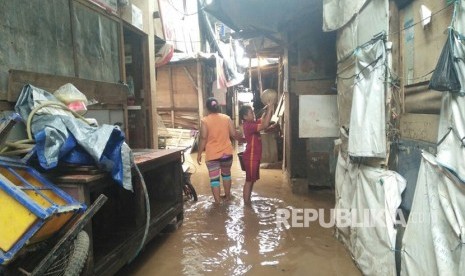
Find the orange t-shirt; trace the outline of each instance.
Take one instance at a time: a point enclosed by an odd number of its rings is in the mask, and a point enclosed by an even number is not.
[[[224,114],[218,113],[212,113],[201,119],[202,123],[206,126],[208,133],[205,149],[206,155],[206,161],[218,159],[226,155],[232,155],[233,151],[232,144],[230,138],[229,127],[230,117]]]

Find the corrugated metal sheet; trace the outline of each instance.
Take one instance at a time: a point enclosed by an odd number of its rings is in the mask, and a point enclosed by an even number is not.
[[[116,82],[120,81],[119,68],[118,24],[119,23],[90,10],[79,3],[75,3],[75,14],[73,21],[75,25],[76,33],[75,37],[76,53],[79,71],[79,77],[88,79],[112,82]]]
[[[70,23],[69,0],[50,0],[45,2],[40,0],[2,0],[0,6],[0,99],[6,99],[8,74],[8,70],[15,69],[68,76],[74,76],[73,49]]]
[[[76,66],[74,58],[72,22],[70,16],[69,0],[2,0],[0,6],[0,99],[6,99],[8,74],[8,70],[12,69],[66,76],[76,76],[99,81],[118,82],[119,78],[118,22],[113,20],[106,16],[94,11],[75,1],[71,2],[75,8],[75,15],[73,19],[76,29],[76,35],[74,41],[76,48]]]

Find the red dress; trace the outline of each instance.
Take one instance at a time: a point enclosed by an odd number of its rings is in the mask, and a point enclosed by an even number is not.
[[[260,133],[258,130],[258,126],[261,122],[261,119],[256,121],[245,121],[243,124],[243,131],[246,142],[247,143],[246,148],[243,154],[243,159],[245,167],[246,175],[246,181],[250,181],[253,182],[259,179],[259,170],[260,162],[262,151],[262,145]]]

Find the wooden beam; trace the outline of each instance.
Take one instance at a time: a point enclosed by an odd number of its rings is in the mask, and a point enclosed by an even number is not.
[[[174,97],[173,92],[174,94],[173,87],[172,69],[173,68],[169,67],[169,89],[170,99],[171,117],[171,127],[175,128],[174,127]]]
[[[198,125],[200,125],[200,119],[203,117],[204,113],[204,104],[203,77],[202,65],[200,61],[201,60],[197,60],[197,88],[198,94],[197,92],[198,99],[198,103],[199,111],[198,109],[199,114],[199,118]]]
[[[80,73],[79,66],[75,39],[76,37],[76,30],[74,22],[75,14],[74,2],[73,0],[69,0],[69,6],[70,20],[71,36],[71,40],[73,52],[74,70],[74,75],[79,78],[79,71]]]
[[[157,110],[161,112],[169,112],[173,110],[175,111],[186,112],[198,112],[198,108],[180,107],[173,107],[175,108],[169,107],[157,107]]]
[[[73,77],[47,74],[31,72],[19,70],[9,70],[9,76],[7,98],[8,102],[16,102],[24,85],[29,84],[52,93],[66,83],[71,83],[80,91],[85,94],[88,100],[96,99],[101,104],[126,104],[127,100],[127,88],[124,84],[97,81]]]

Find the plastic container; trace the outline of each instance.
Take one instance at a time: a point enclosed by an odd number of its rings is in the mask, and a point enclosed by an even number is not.
[[[6,264],[11,261],[21,248],[27,244],[37,242],[45,239],[51,236],[66,224],[74,216],[86,209],[86,206],[80,203],[44,178],[35,170],[21,163],[1,158],[0,165],[0,264]]]

